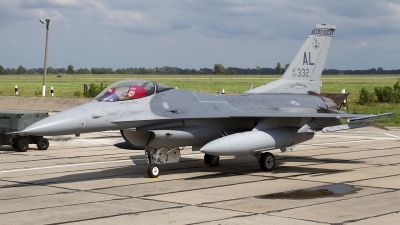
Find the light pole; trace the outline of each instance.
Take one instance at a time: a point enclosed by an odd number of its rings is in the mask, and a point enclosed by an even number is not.
[[[47,63],[47,55],[48,43],[48,39],[49,27],[50,19],[46,19],[44,22],[41,18],[39,21],[43,24],[47,23],[46,24],[46,38],[45,51],[44,64],[44,68],[43,83],[42,96],[45,96],[46,90],[46,81]]]

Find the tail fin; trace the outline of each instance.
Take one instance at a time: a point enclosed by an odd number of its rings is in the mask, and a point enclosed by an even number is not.
[[[311,33],[307,38],[305,42],[281,78],[281,79],[275,81],[248,91],[245,93],[293,93],[300,94],[315,93],[319,94],[323,83],[320,80],[321,75],[325,62],[333,34],[336,29],[336,25],[317,24]]]

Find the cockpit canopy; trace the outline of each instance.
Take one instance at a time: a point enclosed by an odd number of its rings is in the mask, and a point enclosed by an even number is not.
[[[125,80],[117,82],[109,86],[93,99],[100,102],[110,102],[130,100],[137,99],[152,95],[160,92],[169,90],[174,88],[165,85],[154,82],[134,79],[129,80]]]

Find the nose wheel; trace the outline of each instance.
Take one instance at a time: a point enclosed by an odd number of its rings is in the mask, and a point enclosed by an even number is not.
[[[149,177],[152,178],[157,178],[159,176],[160,170],[158,166],[159,165],[154,164],[150,164],[148,167],[147,172]]]

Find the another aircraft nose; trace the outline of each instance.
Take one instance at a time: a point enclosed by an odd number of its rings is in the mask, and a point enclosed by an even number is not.
[[[79,110],[74,109],[70,109],[44,119],[37,122],[28,127],[19,133],[30,135],[41,136],[51,136],[58,135],[75,134],[80,133],[84,130],[86,122],[84,114]]]

